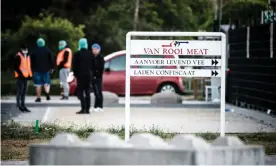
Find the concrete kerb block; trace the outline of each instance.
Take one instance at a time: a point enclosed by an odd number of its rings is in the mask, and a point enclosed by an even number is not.
[[[173,139],[169,141],[169,145],[171,145],[175,147],[175,148],[188,149],[207,149],[211,147],[209,143],[208,143],[203,139],[199,137],[193,136],[195,135],[185,134],[179,134],[172,138]]]
[[[170,147],[167,142],[164,141],[161,137],[148,133],[138,133],[131,136],[127,143],[133,145],[135,147],[153,148],[168,148]]]
[[[224,137],[219,137],[212,142],[211,145],[214,146],[244,146],[244,144],[238,137],[230,136],[226,136]]]
[[[248,145],[250,146],[229,146],[231,147],[219,146],[213,147],[206,151],[197,151],[196,154],[196,161],[197,165],[249,165],[264,165],[265,158],[264,160],[265,155],[264,150],[262,146]]]
[[[53,165],[65,163],[70,163],[75,164],[80,163],[82,162],[78,159],[77,155],[82,155],[82,150],[91,145],[87,142],[81,140],[76,134],[68,133],[58,133],[49,143],[39,144],[33,144],[29,146],[29,157],[30,155],[29,161],[31,165]]]
[[[117,95],[114,93],[106,91],[103,91],[103,104],[117,104],[119,103],[119,99],[118,95]],[[91,96],[91,104],[93,104],[95,100],[95,98],[94,93],[92,93]]]
[[[87,140],[92,146],[109,147],[128,147],[132,146],[128,144],[123,141],[119,136],[105,132],[94,132],[96,133],[91,133],[87,139]]]
[[[57,134],[50,142],[50,145],[64,146],[77,145],[89,145],[89,143],[81,140],[76,134],[68,133],[61,133]]]
[[[264,165],[264,149],[260,146],[254,146],[240,145],[240,143],[219,143],[226,146],[216,145],[212,146],[208,146],[209,144],[200,138],[190,135],[177,135],[168,143],[159,137],[152,134],[144,133],[134,134],[128,142],[126,143],[116,135],[103,132],[97,132],[90,135],[87,140],[88,144],[83,145],[81,140],[74,134],[63,133],[58,135],[47,144],[34,144],[30,145],[30,164],[33,165],[111,165],[152,165],[156,164],[161,165],[232,165]],[[233,138],[231,137],[225,140],[233,140]],[[124,146],[129,144],[133,146]],[[236,146],[227,146],[227,145],[234,145]]]
[[[171,92],[162,92],[154,94],[151,98],[151,104],[181,104],[182,102],[182,97],[179,95],[175,93]]]

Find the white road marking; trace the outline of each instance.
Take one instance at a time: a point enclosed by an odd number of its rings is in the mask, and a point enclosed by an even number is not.
[[[46,122],[47,121],[49,117],[51,112],[51,108],[49,107],[47,107],[46,111],[41,122],[42,123]]]

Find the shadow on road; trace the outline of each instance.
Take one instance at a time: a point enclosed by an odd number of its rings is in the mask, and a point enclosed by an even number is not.
[[[4,122],[8,120],[10,120],[20,115],[21,114],[23,113],[21,112],[16,108],[16,104],[1,103],[1,121]]]

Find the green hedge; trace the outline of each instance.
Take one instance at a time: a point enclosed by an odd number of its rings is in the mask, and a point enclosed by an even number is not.
[[[4,70],[12,69],[11,66],[13,66],[13,58],[18,50],[20,49],[20,45],[24,43],[28,45],[30,53],[37,47],[36,40],[41,37],[45,39],[46,45],[54,56],[58,53],[58,42],[61,40],[65,40],[73,51],[76,51],[78,48],[78,40],[85,36],[83,30],[85,26],[83,25],[75,25],[67,19],[65,18],[56,17],[52,14],[45,12],[40,14],[37,18],[31,18],[27,16],[22,20],[21,27],[15,32],[9,31],[1,32],[1,39],[5,39],[1,44],[1,69]]]
[[[16,87],[15,83],[3,83],[5,84],[1,84],[1,94],[2,96],[7,95],[15,95],[16,93]],[[53,95],[60,95],[60,85],[58,84],[53,84],[51,85],[50,94]],[[35,88],[33,84],[31,83],[29,83],[28,85],[27,92],[28,90],[27,95],[35,95]]]

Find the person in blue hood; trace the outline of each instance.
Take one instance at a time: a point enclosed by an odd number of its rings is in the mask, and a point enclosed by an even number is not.
[[[100,54],[101,48],[99,44],[96,43],[92,45],[92,52],[94,56],[95,65],[94,69],[94,75],[92,83],[94,94],[95,95],[94,110],[96,112],[103,112],[103,102],[102,85],[102,78],[104,70],[104,64],[105,62],[103,56]]]
[[[49,94],[50,90],[50,86],[51,82],[50,73],[54,68],[54,59],[52,56],[51,51],[47,48],[45,46],[45,40],[41,38],[40,37],[37,41],[37,44],[38,48],[34,50],[33,54],[31,55],[31,59],[32,69],[34,73],[33,79],[35,87],[36,87],[36,95],[37,97],[36,102],[41,102],[41,94],[42,88],[40,87],[44,86],[44,88],[46,95],[46,100],[50,100],[50,96]]]
[[[91,103],[90,91],[90,87],[93,75],[94,75],[93,70],[94,72],[94,60],[92,52],[88,50],[88,43],[86,38],[81,38],[79,41],[79,51],[78,51],[73,55],[72,68],[73,73],[77,80],[77,95],[81,103],[81,110],[76,114],[89,114]]]

